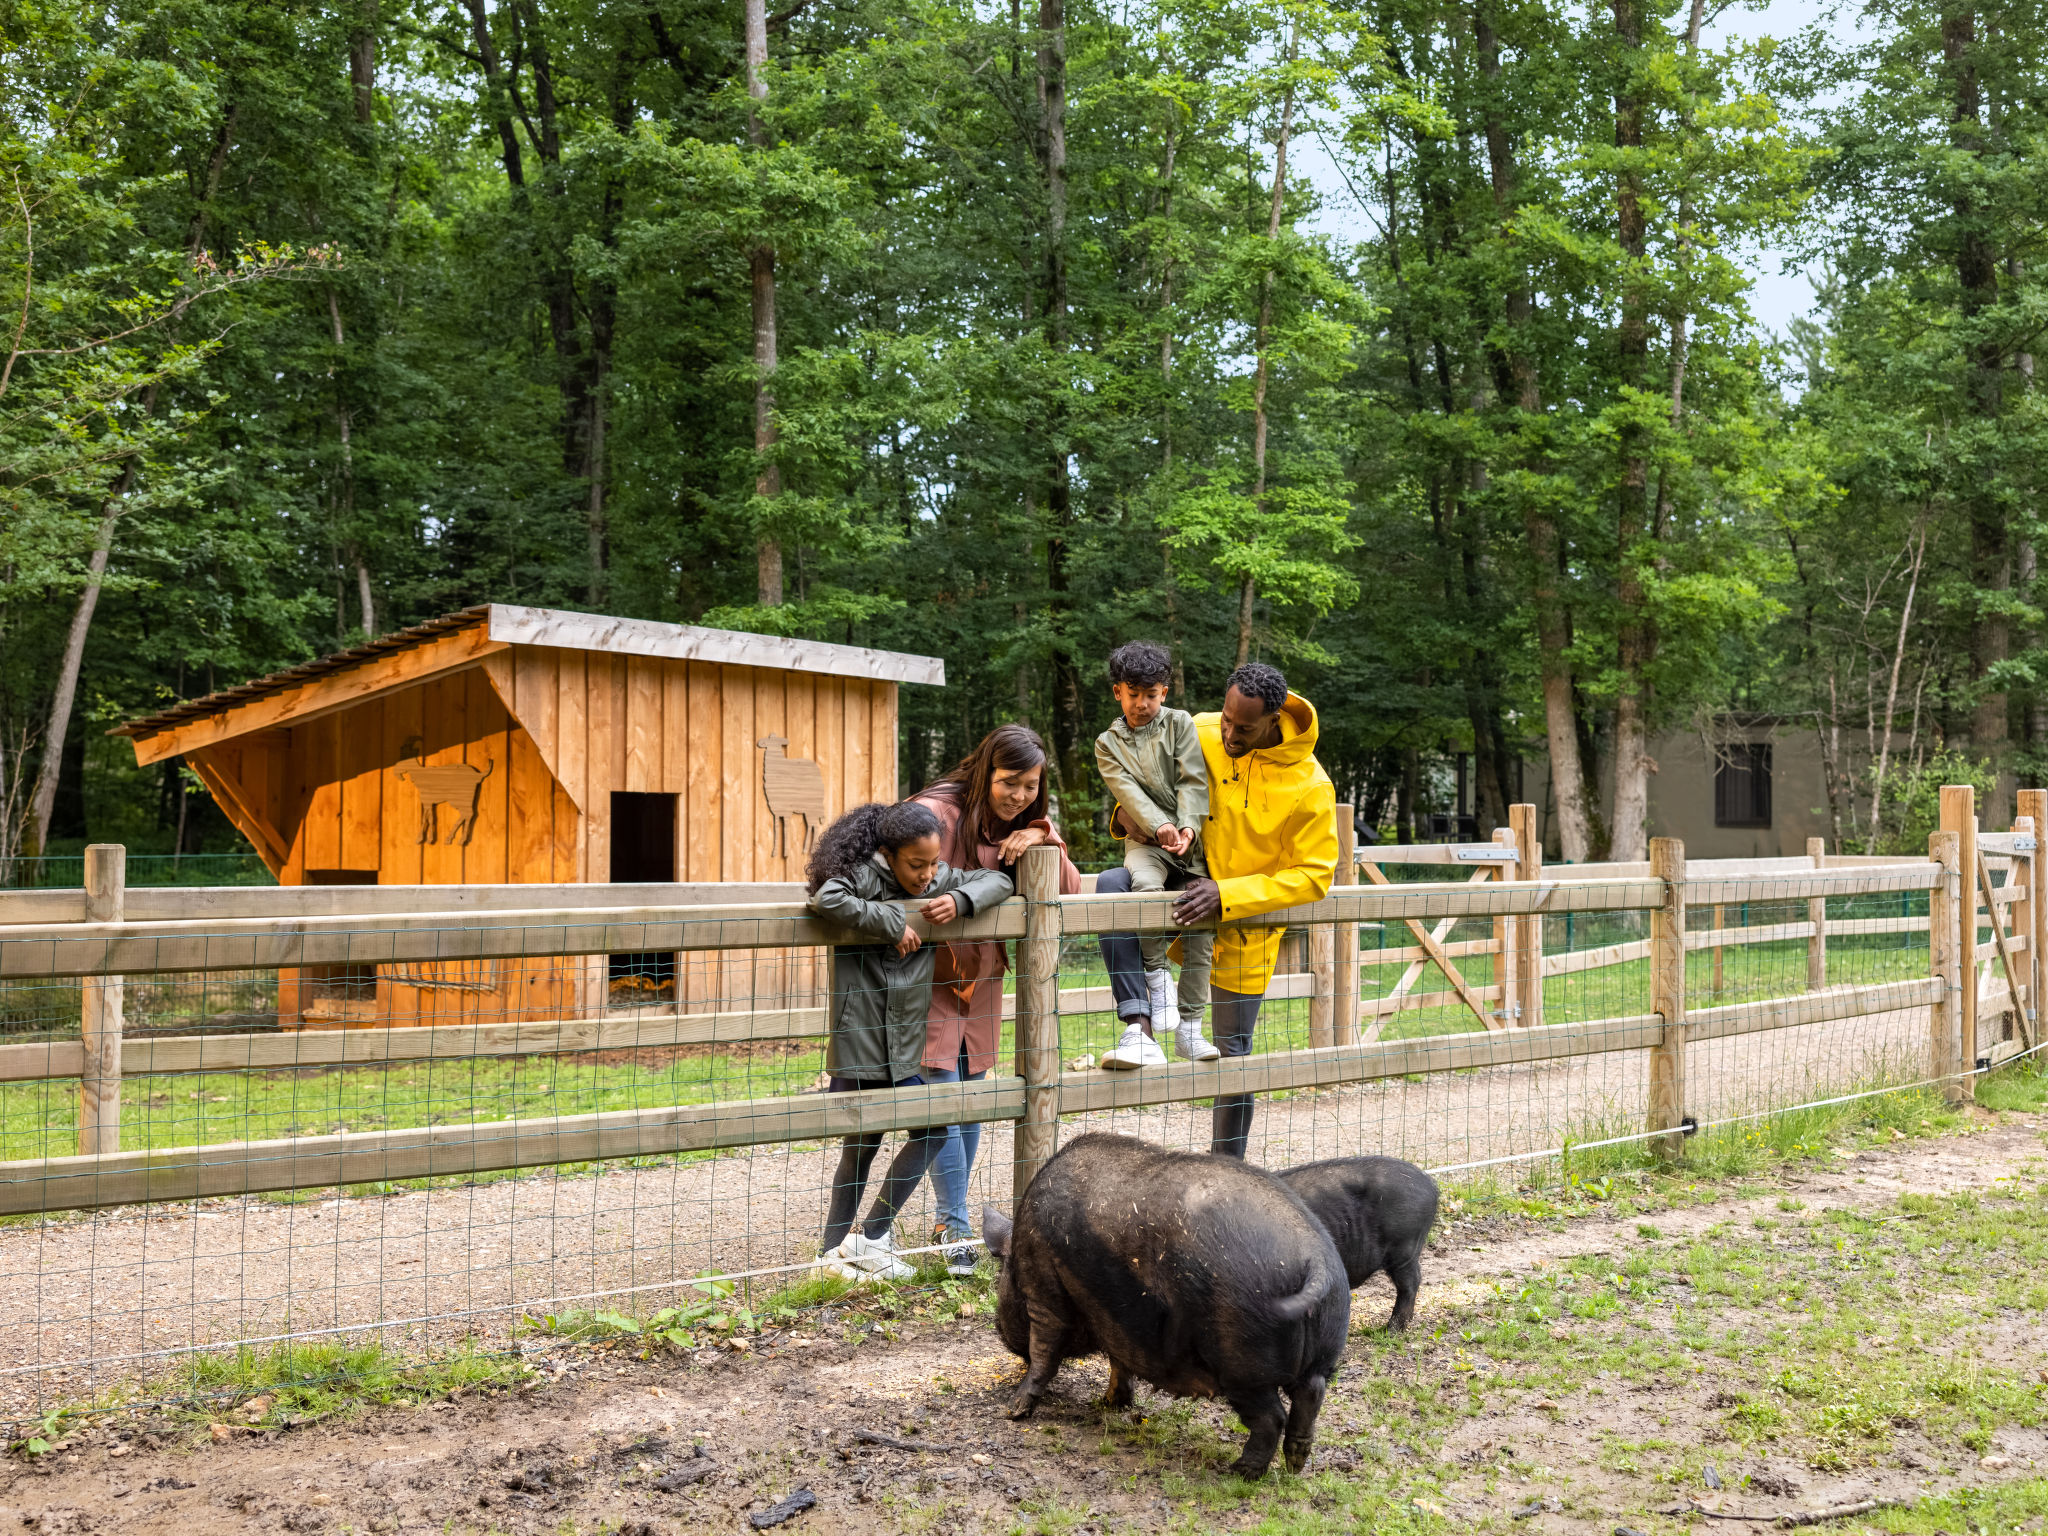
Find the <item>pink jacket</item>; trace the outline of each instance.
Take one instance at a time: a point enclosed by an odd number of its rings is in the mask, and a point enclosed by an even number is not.
[[[944,1070],[955,1069],[964,1043],[970,1073],[986,1071],[994,1067],[1000,1042],[1004,974],[1008,967],[1004,944],[991,941],[946,943],[936,961],[923,1064]],[[911,797],[934,812],[941,824],[942,857],[955,868],[999,869],[998,842],[976,840],[970,847],[962,802],[954,793],[934,787]],[[1065,842],[1050,821],[1042,818],[1028,824],[1045,832],[1060,856],[1060,891],[1075,895],[1081,890],[1081,874],[1067,855]]]

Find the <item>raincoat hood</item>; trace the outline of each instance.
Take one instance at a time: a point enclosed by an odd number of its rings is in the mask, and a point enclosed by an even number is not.
[[[1290,692],[1280,711],[1281,740],[1275,745],[1232,759],[1222,749],[1219,713],[1195,716],[1210,780],[1210,811],[1202,832],[1210,873],[1217,882],[1223,905],[1213,969],[1214,984],[1233,993],[1262,993],[1270,980],[1283,929],[1235,929],[1229,925],[1246,917],[1322,899],[1334,880],[1338,850],[1333,783],[1314,756],[1319,732],[1316,710],[1308,700]]]

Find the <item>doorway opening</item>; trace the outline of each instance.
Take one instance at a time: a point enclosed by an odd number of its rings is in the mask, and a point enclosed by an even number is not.
[[[628,884],[673,883],[676,878],[676,831],[677,797],[671,793],[612,792],[610,808],[610,883]],[[614,1005],[639,1006],[676,1000],[676,955],[671,952],[628,952],[607,956],[608,999]]]

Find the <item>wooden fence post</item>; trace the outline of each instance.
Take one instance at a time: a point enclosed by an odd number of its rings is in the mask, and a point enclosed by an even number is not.
[[[1491,984],[1499,989],[1499,1000],[1496,1015],[1501,1029],[1512,1029],[1518,1026],[1520,1009],[1518,990],[1519,968],[1516,962],[1516,920],[1510,916],[1500,916],[1493,920],[1491,964]],[[1514,878],[1515,870],[1513,864],[1502,863],[1484,866],[1494,883]],[[1499,826],[1493,831],[1494,846],[1506,848],[1513,846],[1513,834],[1509,826]]]
[[[1651,913],[1651,971],[1652,1009],[1661,1017],[1661,1041],[1650,1052],[1648,1131],[1662,1133],[1651,1142],[1658,1155],[1669,1159],[1682,1153],[1685,1094],[1685,990],[1686,860],[1683,842],[1675,838],[1652,838],[1649,847],[1652,876],[1666,883],[1663,905]]]
[[[1516,919],[1516,984],[1521,1006],[1520,1026],[1527,1028],[1540,1027],[1543,1022],[1543,919],[1536,915],[1526,915]],[[1537,828],[1538,807],[1533,804],[1517,804],[1509,807],[1510,824],[1518,854],[1515,878],[1520,881],[1536,881],[1542,879],[1543,851]]]
[[[2027,991],[2025,1025],[2020,1035],[2030,1048],[2039,1040],[2041,986],[2046,976],[2040,951],[2044,911],[2038,884],[2044,868],[2041,840],[2048,831],[2048,791],[2035,789],[2018,791],[2015,830],[2033,841],[2034,849],[2025,856],[2024,874],[2026,895],[2015,906],[2012,922],[2016,934],[2025,936],[2021,969]]]
[[[1357,1044],[1360,1013],[1359,929],[1356,923],[1335,924],[1335,1044],[1347,1045]],[[1357,884],[1355,808],[1347,803],[1336,806],[1339,853],[1336,885],[1349,886]]]
[[[1817,991],[1825,988],[1827,967],[1826,952],[1826,897],[1814,897],[1808,901],[1808,915],[1814,931],[1808,942],[1807,971],[1807,990]],[[1806,850],[1816,870],[1826,868],[1826,842],[1824,838],[1815,837],[1807,839]]]
[[[1961,988],[1958,1011],[1957,1071],[1970,1072],[1976,1059],[1980,974],[1977,956],[1979,920],[1977,822],[1973,785],[1943,786],[1940,791],[1941,830],[1957,833],[1957,869],[1960,888],[1956,907]],[[1953,1096],[1959,1099],[1972,1097],[1968,1081],[1958,1080]]]
[[[1929,836],[1929,858],[1942,869],[1929,894],[1929,972],[1944,984],[1929,1010],[1930,1032],[1929,1077],[1946,1085],[1944,1094],[1952,1100],[1961,1097],[1961,1086],[1952,1082],[1962,996],[1958,916],[1961,899],[1957,832],[1937,831]]]
[[[1014,1133],[1012,1212],[1034,1176],[1056,1150],[1061,1071],[1058,978],[1061,930],[1059,850],[1043,845],[1026,850],[1019,861],[1019,896],[1025,907],[1026,936],[1018,942],[1015,1023],[1015,1067],[1025,1086],[1025,1107]]]
[[[1309,1016],[1309,1048],[1328,1048],[1337,1042],[1337,926],[1329,922],[1310,925],[1307,934],[1308,968],[1311,981]],[[1341,829],[1345,816],[1345,807],[1339,806],[1333,810],[1333,830]],[[1342,835],[1339,831],[1341,865]]]
[[[78,1151],[80,1155],[110,1154],[121,1151],[121,1081],[124,1020],[124,981],[122,977],[85,978],[81,985],[81,1037],[83,1050],[78,1119]],[[85,849],[83,878],[87,922],[122,922],[125,914],[125,846],[96,844]]]
[[[1711,991],[1717,997],[1724,989],[1725,944],[1717,942],[1712,948]],[[1713,907],[1713,927],[1717,934],[1726,928],[1726,910],[1724,905],[1716,903]]]

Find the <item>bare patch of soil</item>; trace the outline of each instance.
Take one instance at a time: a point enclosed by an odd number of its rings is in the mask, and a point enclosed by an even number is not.
[[[818,1502],[780,1528],[804,1533],[1086,1531],[1230,1528],[1263,1519],[1274,1529],[1319,1529],[1363,1492],[1396,1490],[1404,1519],[1420,1528],[1573,1532],[1683,1529],[1692,1503],[1764,1517],[2028,1476],[2048,1459],[2048,1431],[2000,1427],[1982,1456],[1902,1425],[1881,1460],[1821,1471],[1789,1441],[1736,1441],[1724,1427],[1747,1399],[1721,1381],[1715,1362],[1642,1379],[1593,1377],[1554,1400],[1518,1390],[1504,1373],[1442,1425],[1385,1424],[1373,1390],[1391,1378],[1463,1393],[1478,1349],[1466,1335],[1518,1280],[1597,1255],[1621,1257],[1646,1243],[1636,1217],[1614,1214],[1560,1222],[1453,1219],[1435,1239],[1417,1328],[1398,1343],[1376,1335],[1391,1295],[1379,1282],[1360,1294],[1351,1360],[1328,1405],[1309,1477],[1276,1474],[1254,1488],[1222,1475],[1241,1435],[1226,1408],[1172,1403],[1144,1392],[1130,1414],[1097,1408],[1106,1375],[1099,1360],[1068,1364],[1035,1420],[1015,1425],[1003,1413],[1016,1368],[985,1317],[899,1320],[893,1341],[852,1313],[829,1308],[744,1355],[706,1349],[680,1363],[558,1349],[534,1356],[541,1385],[284,1431],[180,1426],[165,1418],[112,1419],[73,1434],[65,1450],[0,1466],[0,1527],[53,1536],[76,1532],[616,1532],[623,1536],[752,1530],[747,1519],[802,1488]],[[1901,1195],[1990,1191],[2042,1162],[2041,1121],[2013,1116],[1967,1136],[1904,1142],[1654,1217],[1663,1247],[1774,1217],[1787,1197],[1814,1213],[1895,1210]],[[1997,1319],[2012,1358],[2042,1355],[2041,1315]],[[1637,1464],[1640,1445],[1663,1444],[1690,1469],[1684,1482]],[[1764,1348],[1772,1319],[1735,1309],[1737,1316]],[[1565,1318],[1558,1326],[1593,1346],[1597,1329]]]

